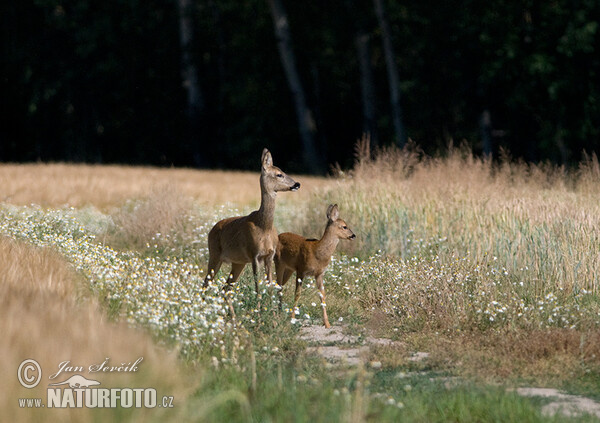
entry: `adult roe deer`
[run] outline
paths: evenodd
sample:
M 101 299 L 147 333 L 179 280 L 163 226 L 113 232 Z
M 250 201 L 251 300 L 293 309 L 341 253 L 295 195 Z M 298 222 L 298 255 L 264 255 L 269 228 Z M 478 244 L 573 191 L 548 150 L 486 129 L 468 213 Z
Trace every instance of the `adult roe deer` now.
M 208 286 L 210 280 L 215 278 L 223 262 L 233 264 L 227 283 L 229 288 L 236 282 L 247 263 L 251 263 L 253 272 L 256 291 L 258 295 L 258 265 L 263 262 L 269 283 L 272 279 L 272 262 L 278 243 L 278 234 L 273 224 L 275 203 L 277 192 L 284 191 L 297 191 L 300 185 L 280 169 L 274 166 L 271 154 L 265 147 L 262 153 L 262 163 L 260 179 L 261 203 L 259 210 L 253 212 L 246 216 L 226 218 L 215 224 L 208 234 L 209 262 L 206 276 L 204 282 L 204 287 Z
M 291 312 L 294 313 L 300 296 L 303 279 L 308 276 L 314 276 L 320 293 L 324 324 L 328 329 L 330 325 L 327 317 L 323 279 L 324 273 L 341 238 L 351 240 L 356 237 L 345 221 L 339 218 L 339 210 L 337 204 L 328 206 L 327 213 L 328 222 L 321 240 L 308 239 L 296 234 L 287 232 L 279 235 L 279 245 L 275 257 L 276 276 L 278 285 L 284 286 L 294 271 L 296 272 L 296 283 L 294 305 Z M 280 308 L 282 299 L 280 291 Z

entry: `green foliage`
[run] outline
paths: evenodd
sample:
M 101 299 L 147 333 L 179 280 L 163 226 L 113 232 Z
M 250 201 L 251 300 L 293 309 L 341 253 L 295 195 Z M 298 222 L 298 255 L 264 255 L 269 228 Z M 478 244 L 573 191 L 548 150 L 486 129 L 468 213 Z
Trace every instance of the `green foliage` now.
M 195 33 L 191 56 L 198 72 L 204 105 L 199 138 L 190 141 L 185 134 L 185 94 L 181 84 L 181 54 L 177 2 L 118 0 L 98 3 L 87 0 L 36 0 L 27 2 L 10 2 L 2 6 L 2 85 L 3 99 L 1 160 L 58 160 L 192 165 L 196 142 L 205 156 L 205 165 L 228 167 L 254 168 L 253 153 L 266 145 L 277 146 L 278 162 L 290 171 L 304 171 L 292 100 L 280 62 L 267 1 L 253 0 L 241 3 L 227 0 L 193 1 L 192 17 Z M 430 153 L 444 147 L 450 139 L 466 139 L 477 151 L 481 151 L 479 118 L 484 110 L 490 111 L 496 153 L 501 146 L 519 157 L 567 162 L 577 161 L 582 150 L 597 151 L 599 139 L 600 89 L 596 81 L 600 66 L 597 56 L 599 35 L 599 2 L 583 0 L 572 3 L 562 0 L 553 2 L 465 2 L 461 7 L 437 2 L 386 2 L 400 71 L 405 117 L 409 136 Z M 371 35 L 372 62 L 377 99 L 379 140 L 392 140 L 384 56 L 372 4 L 337 0 L 329 2 L 286 2 L 299 70 L 317 124 L 320 149 L 328 163 L 350 164 L 352 144 L 362 132 L 359 75 L 354 38 L 359 28 Z

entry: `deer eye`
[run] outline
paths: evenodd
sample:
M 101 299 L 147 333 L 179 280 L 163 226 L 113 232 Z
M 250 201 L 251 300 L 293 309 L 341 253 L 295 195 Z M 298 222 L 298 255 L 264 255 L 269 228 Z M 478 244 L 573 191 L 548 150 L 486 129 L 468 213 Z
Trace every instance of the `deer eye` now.
M 283 174 L 279 173 L 276 175 L 278 178 L 282 178 L 283 176 Z
M 344 229 L 348 229 L 348 227 L 344 225 L 342 228 Z

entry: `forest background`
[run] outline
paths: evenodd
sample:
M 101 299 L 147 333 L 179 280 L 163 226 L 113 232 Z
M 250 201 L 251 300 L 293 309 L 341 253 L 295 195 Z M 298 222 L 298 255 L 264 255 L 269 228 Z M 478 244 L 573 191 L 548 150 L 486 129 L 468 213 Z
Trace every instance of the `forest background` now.
M 291 172 L 327 173 L 331 164 L 352 165 L 354 142 L 369 132 L 372 145 L 404 144 L 410 139 L 430 155 L 445 150 L 448 143 L 466 143 L 476 154 L 497 155 L 502 151 L 531 162 L 549 161 L 567 165 L 579 162 L 583 153 L 598 152 L 600 145 L 600 72 L 599 37 L 600 3 L 594 0 L 459 2 L 352 1 L 298 2 L 283 0 L 149 0 L 26 0 L 1 3 L 1 63 L 0 161 L 57 161 L 254 169 L 258 154 L 266 145 L 275 151 L 279 165 Z

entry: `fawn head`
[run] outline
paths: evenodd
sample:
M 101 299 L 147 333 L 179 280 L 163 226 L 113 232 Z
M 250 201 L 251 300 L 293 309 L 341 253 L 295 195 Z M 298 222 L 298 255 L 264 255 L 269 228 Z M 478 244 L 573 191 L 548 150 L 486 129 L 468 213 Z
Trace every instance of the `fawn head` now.
M 300 188 L 300 184 L 286 174 L 279 168 L 273 165 L 273 160 L 271 154 L 268 149 L 265 148 L 262 153 L 261 184 L 267 192 L 292 191 L 296 191 Z
M 345 221 L 339 218 L 339 212 L 338 205 L 334 204 L 329 206 L 327 210 L 328 228 L 333 227 L 334 232 L 339 239 L 345 239 L 352 240 L 357 237 L 347 225 Z

